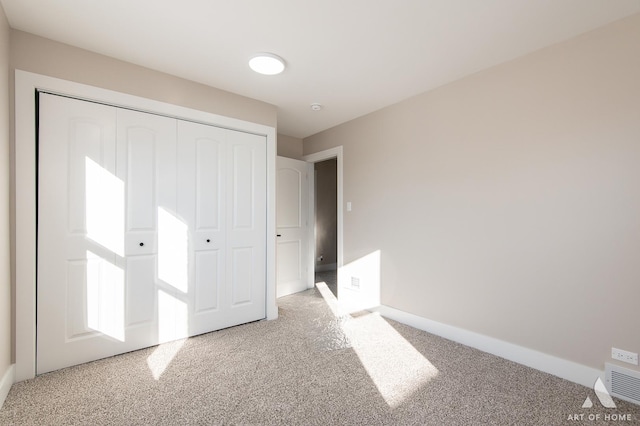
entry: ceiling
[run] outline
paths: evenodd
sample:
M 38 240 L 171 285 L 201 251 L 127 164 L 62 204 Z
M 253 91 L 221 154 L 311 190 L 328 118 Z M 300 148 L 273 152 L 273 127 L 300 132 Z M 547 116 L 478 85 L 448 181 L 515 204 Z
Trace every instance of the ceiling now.
M 240 0 L 0 0 L 11 27 L 276 105 L 278 109 L 278 133 L 302 138 L 484 69 L 550 45 L 640 11 L 640 0 Z M 249 69 L 248 60 L 255 52 L 273 52 L 286 60 L 287 67 L 283 74 L 273 76 L 258 75 Z M 310 103 L 321 103 L 325 109 L 316 112 L 311 110 Z

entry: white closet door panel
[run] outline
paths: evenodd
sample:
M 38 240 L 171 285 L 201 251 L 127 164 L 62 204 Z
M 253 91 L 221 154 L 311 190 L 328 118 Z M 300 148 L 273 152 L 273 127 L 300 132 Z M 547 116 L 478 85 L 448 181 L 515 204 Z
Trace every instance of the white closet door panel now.
M 156 322 L 157 314 L 157 292 L 156 287 L 157 255 L 140 255 L 138 256 L 131 256 L 126 260 L 127 264 L 126 288 L 128 301 L 126 315 L 127 323 L 127 327 L 148 326 L 153 327 Z
M 241 305 L 252 303 L 252 289 L 255 279 L 253 267 L 254 263 L 254 253 L 255 249 L 252 247 L 234 247 L 231 251 L 231 272 L 232 282 L 231 306 L 234 307 Z
M 230 132 L 229 157 L 227 163 L 232 167 L 228 175 L 232 179 L 228 183 L 227 206 L 230 223 L 227 229 L 227 281 L 232 286 L 227 295 L 231 318 L 247 318 L 260 319 L 265 317 L 266 243 L 266 185 L 264 177 L 266 173 L 266 142 L 264 137 L 240 132 Z
M 239 132 L 231 132 L 230 155 L 228 163 L 231 167 L 230 173 L 231 181 L 228 187 L 228 214 L 231 219 L 229 231 L 234 237 L 245 235 L 250 239 L 246 241 L 258 241 L 264 238 L 266 219 L 265 211 L 266 201 L 266 185 L 264 177 L 266 172 L 266 145 L 263 137 Z
M 196 191 L 195 198 L 196 214 L 195 229 L 198 231 L 205 231 L 210 230 L 221 231 L 224 220 L 222 206 L 224 201 L 221 198 L 223 192 L 224 154 L 224 142 L 219 139 L 218 133 L 220 129 L 215 129 L 215 138 L 200 138 L 195 141 L 195 157 L 196 161 L 195 174 L 195 185 Z
M 189 245 L 188 225 L 179 217 L 173 214 L 161 206 L 158 210 L 158 279 L 161 284 L 167 285 L 183 294 L 188 291 L 188 271 Z
M 224 196 L 226 177 L 226 141 L 228 137 L 228 131 L 220 128 L 189 122 L 181 121 L 177 124 L 180 143 L 178 155 L 178 184 L 180 188 L 178 196 L 178 213 L 188 225 L 190 230 L 193 234 L 193 246 L 195 250 L 210 250 L 223 248 L 226 229 L 225 204 Z
M 190 333 L 188 328 L 189 322 L 187 302 L 183 300 L 175 291 L 160 289 L 158 292 L 158 339 L 160 343 L 188 337 Z
M 86 282 L 86 298 L 87 324 L 90 329 L 98 331 L 104 335 L 120 342 L 125 342 L 125 313 L 124 309 L 125 303 L 124 270 L 108 260 L 101 256 L 88 252 L 87 257 Z
M 233 176 L 232 185 L 232 211 L 231 215 L 232 221 L 232 230 L 238 230 L 243 229 L 250 230 L 255 227 L 254 212 L 254 203 L 256 194 L 254 185 L 255 177 L 254 171 L 255 159 L 255 153 L 251 146 L 243 144 L 234 143 L 232 147 L 232 170 Z
M 177 187 L 176 176 L 176 120 L 169 118 L 130 110 L 118 109 L 117 114 L 118 151 L 119 155 L 117 164 L 118 176 L 126 185 L 126 218 L 125 251 L 127 255 L 138 255 L 158 253 L 158 219 L 161 209 L 175 216 Z
M 226 221 L 225 199 L 224 199 L 226 176 L 226 150 L 228 131 L 223 129 L 196 123 L 180 121 L 178 125 L 179 148 L 178 155 L 178 183 L 180 190 L 178 197 L 178 213 L 187 225 L 190 241 L 188 257 L 189 272 L 189 284 L 186 296 L 188 303 L 189 329 L 191 334 L 200 334 L 227 326 L 224 322 L 225 308 L 223 303 L 225 295 Z
M 126 219 L 125 246 L 126 260 L 123 266 L 126 274 L 126 321 L 127 325 L 126 342 L 139 348 L 159 343 L 163 328 L 160 319 L 160 293 L 163 289 L 170 292 L 170 286 L 160 278 L 160 257 L 167 254 L 161 252 L 160 235 L 168 229 L 159 229 L 160 221 L 163 212 L 174 213 L 176 200 L 175 165 L 176 137 L 175 120 L 165 117 L 129 110 L 117 109 L 117 132 L 118 152 L 117 165 L 118 175 L 126 184 Z
M 122 203 L 118 201 L 123 195 L 115 177 L 116 138 L 115 108 L 46 94 L 40 94 L 38 208 L 38 297 L 37 364 L 38 374 L 108 355 L 103 346 L 93 343 L 102 340 L 115 340 L 122 335 L 122 300 L 117 300 L 119 286 L 109 284 L 119 275 L 115 264 L 122 249 L 123 218 Z M 109 297 L 102 305 L 96 304 L 94 294 L 101 291 Z M 106 205 L 94 195 L 98 191 L 113 204 Z M 108 324 L 105 318 L 112 318 Z
M 180 260 L 179 249 L 185 246 L 183 228 L 175 217 L 177 185 L 176 180 L 176 119 L 123 109 L 117 109 L 117 136 L 118 147 L 117 170 L 126 187 L 126 216 L 125 249 L 126 259 L 123 265 L 126 277 L 126 342 L 139 348 L 156 344 L 171 339 L 166 336 L 176 336 L 175 326 L 168 324 L 169 319 L 180 315 L 175 303 L 171 302 L 176 296 L 174 286 L 186 286 L 186 279 L 179 268 L 174 268 Z
M 87 323 L 87 294 L 87 259 L 73 260 L 67 262 L 67 272 L 66 293 L 67 297 L 66 304 L 68 308 L 66 315 L 66 333 L 65 337 L 67 341 L 84 338 L 92 334 L 97 334 L 97 332 L 90 329 Z
M 220 294 L 224 281 L 224 267 L 222 250 L 195 251 L 195 282 L 196 282 L 194 298 L 195 302 L 194 315 L 201 315 L 213 312 L 218 312 L 220 309 Z
M 120 256 L 124 256 L 124 234 L 125 214 L 124 183 L 109 168 L 86 157 L 84 161 L 78 161 L 74 167 L 84 167 L 85 175 L 85 204 L 84 208 L 86 227 L 86 235 L 93 242 L 99 244 L 94 249 L 98 255 L 109 256 L 104 251 Z
M 156 151 L 155 133 L 148 129 L 143 129 L 134 127 L 123 133 L 126 142 L 127 164 L 126 178 L 127 177 L 128 200 L 127 231 L 151 230 L 155 229 L 156 212 L 154 208 L 157 204 L 156 199 L 155 175 Z
M 91 185 L 100 184 L 87 175 L 87 166 L 95 166 L 93 170 L 100 169 L 109 174 L 114 175 L 115 158 L 114 133 L 115 129 L 111 121 L 92 117 L 93 111 L 74 111 L 81 116 L 70 119 L 69 126 L 68 164 L 69 168 L 69 178 L 65 186 L 68 188 L 69 200 L 68 216 L 70 233 L 83 234 L 87 231 L 85 208 L 96 207 L 85 199 L 91 195 L 94 188 L 87 188 L 83 185 L 78 185 L 79 181 Z M 105 107 L 89 104 L 92 110 L 99 110 L 103 115 L 106 111 Z M 111 118 L 114 112 L 109 112 L 106 117 Z M 62 151 L 61 154 L 68 151 Z
M 165 166 L 175 179 L 175 122 L 160 120 L 153 116 L 127 111 L 121 115 L 116 108 L 57 96 L 42 94 L 40 104 L 38 262 L 38 299 L 37 372 L 41 373 L 153 345 L 158 343 L 156 263 L 153 256 L 156 249 L 157 203 L 161 200 L 175 205 L 175 181 L 168 195 L 161 192 L 157 177 Z M 125 257 L 125 245 L 133 246 L 132 241 L 126 241 L 127 226 L 134 235 L 136 256 Z M 132 183 L 128 181 L 128 166 L 134 163 L 135 177 Z M 141 199 L 155 206 L 137 204 L 134 208 L 130 201 Z M 144 215 L 126 214 L 132 208 L 140 209 Z M 153 129 L 160 121 L 164 122 L 164 129 Z M 152 198 L 144 192 L 151 187 Z M 122 117 L 123 127 L 117 125 Z M 173 167 L 167 159 L 172 157 Z M 152 207 L 153 217 L 148 217 Z M 167 153 L 158 152 L 173 149 Z

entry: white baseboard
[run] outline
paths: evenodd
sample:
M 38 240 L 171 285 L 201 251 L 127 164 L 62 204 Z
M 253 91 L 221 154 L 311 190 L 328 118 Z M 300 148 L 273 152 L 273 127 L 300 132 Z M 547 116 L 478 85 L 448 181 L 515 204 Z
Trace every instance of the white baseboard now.
M 331 264 L 316 265 L 315 267 L 315 271 L 318 272 L 334 271 L 337 270 L 337 264 L 335 263 L 333 263 Z
M 410 326 L 480 350 L 509 360 L 591 388 L 599 376 L 604 380 L 604 372 L 590 367 L 491 337 L 460 328 L 438 322 L 383 305 L 375 309 L 383 316 Z
M 1 409 L 7 396 L 15 380 L 15 364 L 11 364 L 7 370 L 0 381 L 0 407 Z

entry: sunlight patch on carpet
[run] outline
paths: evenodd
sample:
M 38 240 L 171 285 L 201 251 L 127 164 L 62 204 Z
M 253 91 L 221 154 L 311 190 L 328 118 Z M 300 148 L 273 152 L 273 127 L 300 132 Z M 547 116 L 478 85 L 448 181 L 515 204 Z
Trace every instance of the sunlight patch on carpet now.
M 181 339 L 159 345 L 147 359 L 147 364 L 155 380 L 159 380 L 162 375 L 180 350 L 186 341 L 186 339 Z
M 342 330 L 366 371 L 389 407 L 394 408 L 399 406 L 425 385 L 438 374 L 438 370 L 382 317 L 377 313 L 366 313 L 356 317 L 348 316 L 339 302 L 327 287 L 323 282 L 315 284 L 322 296 L 336 318 L 349 318 L 341 323 Z

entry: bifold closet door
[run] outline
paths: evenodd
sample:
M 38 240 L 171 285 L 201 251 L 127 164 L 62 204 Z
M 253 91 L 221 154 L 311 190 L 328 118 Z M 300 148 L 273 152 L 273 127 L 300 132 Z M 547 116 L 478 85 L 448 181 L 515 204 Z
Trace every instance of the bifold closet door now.
M 264 137 L 47 94 L 40 94 L 38 204 L 37 374 L 189 336 L 265 318 L 266 218 L 266 149 Z
M 226 244 L 227 264 L 226 278 L 228 289 L 228 318 L 237 324 L 266 318 L 266 142 L 266 137 L 240 132 L 230 132 L 227 147 L 228 178 L 225 210 L 227 217 L 227 240 Z
M 175 138 L 175 122 L 170 119 L 47 94 L 40 94 L 38 207 L 37 374 L 153 345 L 158 343 L 159 327 L 156 291 L 157 247 L 157 227 L 156 210 L 160 204 L 175 202 Z
M 265 318 L 266 258 L 266 142 L 264 137 L 191 122 L 178 121 L 179 144 L 178 159 L 178 215 L 188 230 L 192 248 L 189 254 L 189 285 L 186 293 L 188 304 L 190 334 L 193 335 Z
M 173 255 L 178 247 L 186 248 L 186 237 L 185 233 L 176 235 L 171 219 L 176 217 L 177 195 L 177 176 L 176 155 L 177 149 L 176 120 L 167 117 L 117 108 L 117 152 L 116 167 L 118 180 L 123 181 L 125 206 L 124 247 L 123 268 L 125 272 L 125 325 L 127 333 L 124 347 L 134 346 L 140 348 L 188 336 L 186 325 L 186 312 L 180 300 L 179 288 L 186 285 L 186 256 L 179 257 Z M 122 353 L 114 344 L 114 353 Z
M 123 255 L 124 201 L 117 195 L 125 189 L 116 176 L 116 110 L 102 105 L 85 103 L 50 95 L 40 95 L 38 203 L 37 322 L 37 374 L 83 362 L 90 356 L 107 356 L 111 341 L 124 340 L 123 324 L 124 302 L 122 295 L 124 288 L 124 274 L 121 260 Z M 103 308 L 108 304 L 111 313 L 93 304 L 98 298 L 102 299 Z M 102 213 L 110 216 L 109 224 L 100 224 Z M 101 334 L 110 338 L 98 338 Z

